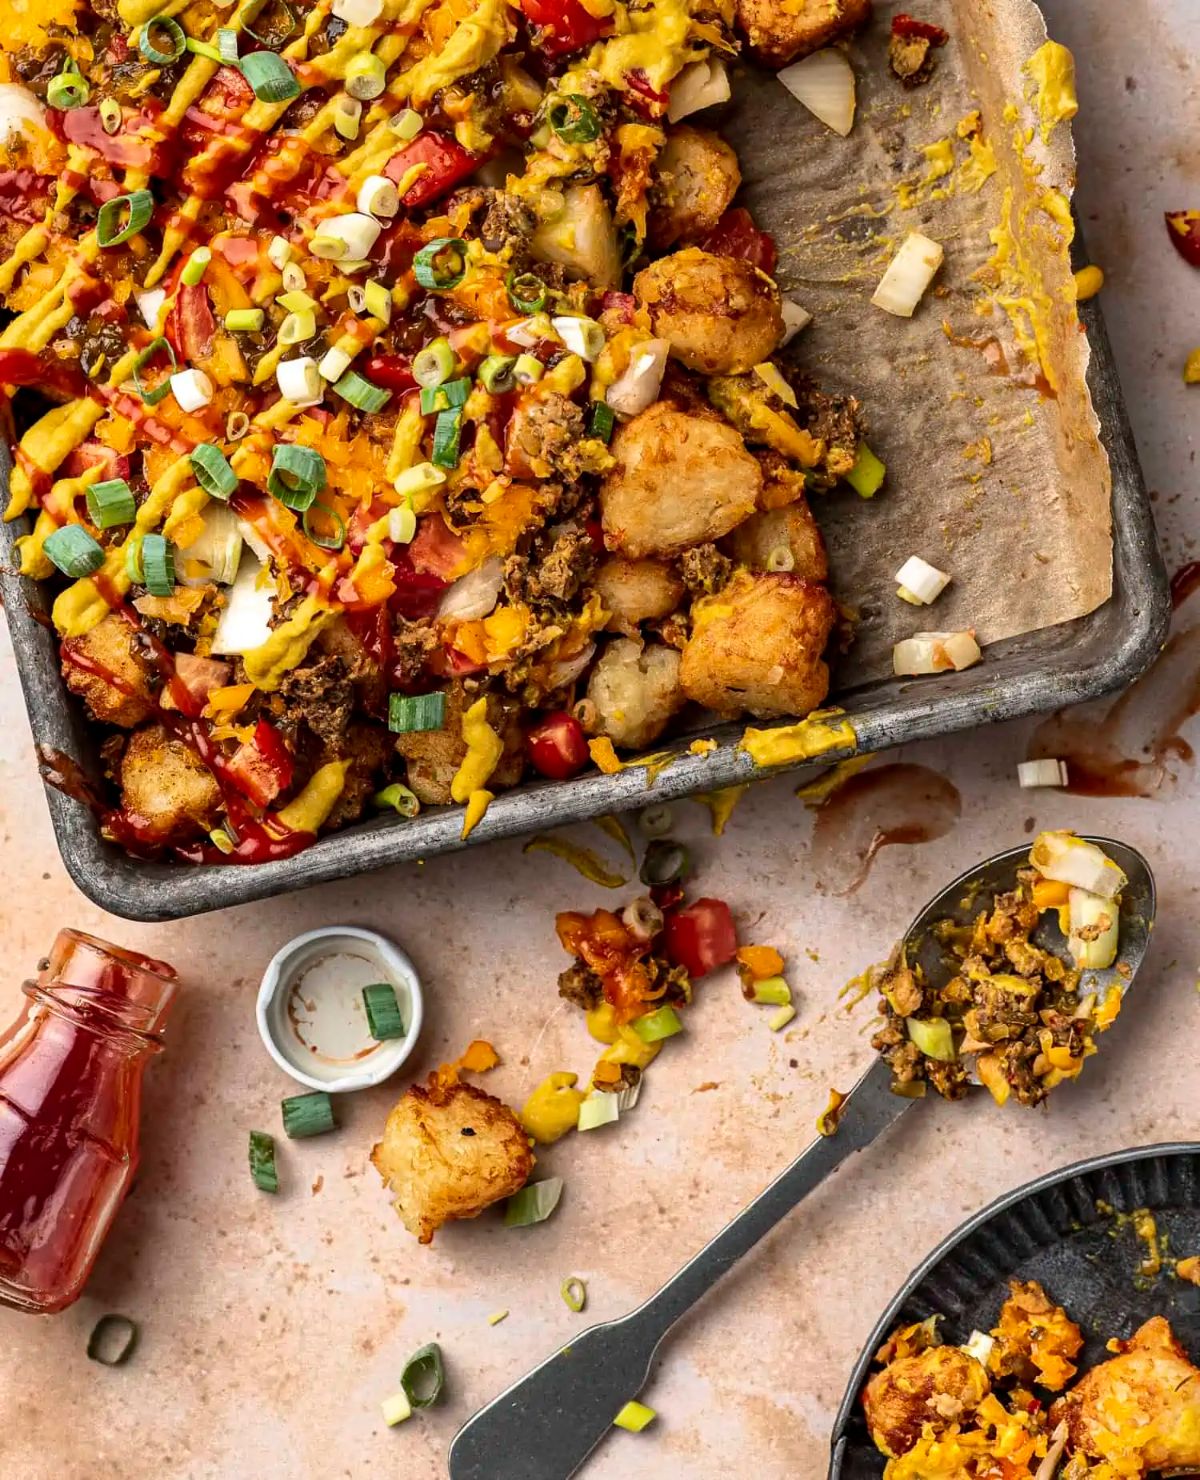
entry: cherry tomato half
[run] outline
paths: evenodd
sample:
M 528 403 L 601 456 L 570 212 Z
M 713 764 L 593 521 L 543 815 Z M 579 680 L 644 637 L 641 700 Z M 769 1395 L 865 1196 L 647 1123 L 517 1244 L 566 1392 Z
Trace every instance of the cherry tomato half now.
M 544 717 L 526 735 L 526 745 L 531 762 L 540 773 L 550 779 L 561 780 L 577 774 L 589 761 L 589 751 L 582 727 L 576 718 L 564 710 Z
M 670 912 L 664 917 L 663 944 L 666 955 L 673 964 L 683 966 L 692 978 L 696 979 L 733 960 L 737 949 L 736 928 L 731 911 L 725 902 L 711 898 L 701 898 L 688 905 Z

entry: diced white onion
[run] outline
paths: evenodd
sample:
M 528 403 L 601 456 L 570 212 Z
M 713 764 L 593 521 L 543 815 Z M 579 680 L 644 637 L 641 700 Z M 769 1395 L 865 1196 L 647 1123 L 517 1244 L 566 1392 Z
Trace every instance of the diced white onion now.
M 623 374 L 609 386 L 606 395 L 607 404 L 620 415 L 632 418 L 657 400 L 665 371 L 670 345 L 666 339 L 648 340 L 635 347 L 631 354 L 629 366 Z
M 1066 763 L 1058 759 L 1040 759 L 1018 763 L 1017 769 L 1019 785 L 1024 789 L 1067 786 L 1068 772 Z
M 910 556 L 896 573 L 895 579 L 901 588 L 911 594 L 919 604 L 932 604 L 950 582 L 951 577 L 917 556 Z
M 452 583 L 443 594 L 438 610 L 438 620 L 454 618 L 465 621 L 480 619 L 488 615 L 495 607 L 503 585 L 503 562 L 497 557 L 491 557 L 478 567 Z
M 777 75 L 780 82 L 815 116 L 838 134 L 845 136 L 850 133 L 854 121 L 856 102 L 856 81 L 852 65 L 841 50 L 827 47 L 780 71 Z
M 593 1090 L 579 1105 L 577 1121 L 577 1127 L 580 1132 L 598 1128 L 616 1122 L 619 1118 L 618 1094 Z
M 259 562 L 264 565 L 268 563 L 271 554 L 270 549 L 250 520 L 239 519 L 238 524 L 239 532 L 245 545 L 254 555 Z
M 544 314 L 538 314 L 506 326 L 504 332 L 508 339 L 524 348 L 533 348 L 543 340 L 551 337 L 554 331 L 553 326 L 548 316 Z
M 194 368 L 189 368 L 171 375 L 169 379 L 172 393 L 181 409 L 187 412 L 194 412 L 209 404 L 213 400 L 214 390 L 211 380 L 204 372 Z
M 308 245 L 313 255 L 332 260 L 350 259 L 355 260 L 367 258 L 381 232 L 380 223 L 370 216 L 357 211 L 322 220 Z
M 1068 914 L 1070 926 L 1068 941 L 1069 950 L 1080 970 L 1109 968 L 1116 959 L 1119 931 L 1119 903 L 1116 899 L 1102 897 L 1079 888 L 1071 888 L 1068 898 Z
M 323 384 L 316 360 L 310 356 L 303 356 L 295 359 L 279 362 L 276 372 L 277 384 L 282 398 L 299 407 L 316 405 L 323 397 Z
M 388 515 L 388 528 L 389 538 L 394 542 L 400 544 L 409 544 L 416 534 L 416 515 L 409 506 L 405 505 L 391 510 Z
M 986 1366 L 995 1344 L 994 1339 L 989 1335 L 978 1330 L 973 1330 L 969 1339 L 962 1349 L 970 1356 L 974 1357 L 981 1365 Z
M 1070 1435 L 1069 1424 L 1064 1420 L 1058 1424 L 1051 1437 L 1051 1444 L 1035 1475 L 1033 1480 L 1054 1480 L 1065 1453 Z
M 153 331 L 157 329 L 159 313 L 167 295 L 165 289 L 156 288 L 135 293 L 135 298 L 140 312 L 148 328 Z
M 605 338 L 603 328 L 592 318 L 576 316 L 562 316 L 551 319 L 552 327 L 568 350 L 589 362 L 595 361 L 604 346 Z
M 596 644 L 588 641 L 579 652 L 570 657 L 560 659 L 551 665 L 546 678 L 547 691 L 565 687 L 575 681 L 589 665 L 596 651 Z
M 399 1390 L 381 1403 L 381 1413 L 387 1426 L 393 1427 L 409 1419 L 412 1414 L 411 1402 L 403 1390 Z
M 1068 831 L 1047 831 L 1039 834 L 1031 850 L 1030 862 L 1045 877 L 1111 900 L 1128 882 L 1121 869 L 1096 846 Z
M 940 244 L 916 231 L 908 235 L 888 267 L 871 300 L 872 304 L 896 316 L 911 317 L 944 261 L 944 250 Z
M 318 365 L 319 374 L 325 380 L 331 382 L 339 380 L 352 363 L 351 354 L 333 345 L 322 357 Z
M 22 139 L 27 124 L 45 129 L 45 110 L 36 96 L 28 89 L 18 84 L 7 83 L 0 85 L 0 147 Z
M 243 558 L 235 581 L 225 594 L 225 603 L 219 615 L 212 643 L 212 653 L 220 655 L 243 655 L 259 647 L 270 639 L 272 630 L 270 623 L 274 608 L 275 584 L 256 561 Z
M 676 123 L 688 116 L 709 107 L 728 101 L 732 93 L 724 62 L 719 59 L 694 62 L 683 69 L 673 81 L 670 88 L 667 116 L 669 122 Z
M 395 183 L 384 175 L 373 175 L 364 180 L 358 191 L 356 201 L 358 211 L 374 217 L 381 217 L 389 219 L 398 213 L 400 206 L 400 196 Z
M 286 262 L 282 269 L 282 285 L 287 292 L 302 292 L 306 289 L 307 283 L 306 276 L 300 264 L 296 262 Z
M 972 631 L 956 632 L 932 632 L 918 633 L 893 645 L 893 671 L 899 676 L 913 676 L 965 669 L 978 662 L 982 655 Z
M 211 582 L 227 586 L 232 584 L 237 576 L 243 543 L 239 519 L 229 505 L 211 500 L 203 512 L 203 528 L 197 539 L 179 551 L 176 560 L 177 576 L 183 585 L 201 586 Z
M 267 248 L 267 259 L 281 272 L 290 261 L 293 253 L 292 245 L 282 235 L 274 235 Z
M 383 0 L 333 0 L 332 14 L 339 19 L 345 21 L 348 26 L 363 27 L 372 25 L 382 13 Z
M 757 364 L 753 367 L 754 373 L 769 391 L 790 407 L 797 408 L 798 404 L 794 391 L 776 367 L 768 361 Z
M 799 304 L 785 298 L 780 305 L 785 328 L 783 336 L 780 342 L 781 347 L 789 343 L 795 336 L 812 322 L 813 315 Z

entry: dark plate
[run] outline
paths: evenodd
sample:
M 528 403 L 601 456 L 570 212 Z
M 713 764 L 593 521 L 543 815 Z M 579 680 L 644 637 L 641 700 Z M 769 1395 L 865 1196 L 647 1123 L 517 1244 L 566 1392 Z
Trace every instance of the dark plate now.
M 859 1398 L 876 1350 L 894 1328 L 939 1314 L 944 1338 L 956 1344 L 967 1340 L 973 1329 L 988 1330 L 994 1325 L 1011 1279 L 1036 1280 L 1080 1324 L 1087 1342 L 1080 1359 L 1082 1369 L 1105 1360 L 1110 1337 L 1127 1338 L 1152 1315 L 1164 1315 L 1194 1359 L 1200 1352 L 1200 1288 L 1163 1273 L 1150 1283 L 1138 1279 L 1138 1268 L 1148 1250 L 1129 1225 L 1117 1226 L 1112 1213 L 1098 1210 L 1100 1202 L 1123 1214 L 1148 1207 L 1175 1258 L 1200 1252 L 1200 1143 L 1146 1147 L 1090 1160 L 1050 1174 L 1001 1198 L 955 1231 L 912 1274 L 873 1330 L 854 1368 L 832 1434 L 829 1480 L 881 1480 L 885 1462 L 868 1436 Z

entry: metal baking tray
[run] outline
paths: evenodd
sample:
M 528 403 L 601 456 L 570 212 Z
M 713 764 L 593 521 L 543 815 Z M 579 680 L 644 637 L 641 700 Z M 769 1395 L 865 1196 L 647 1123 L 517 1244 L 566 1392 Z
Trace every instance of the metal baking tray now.
M 1151 661 L 1165 640 L 1170 614 L 1168 584 L 1104 321 L 1094 300 L 1079 310 L 1092 347 L 1089 384 L 1112 469 L 1113 595 L 1088 617 L 989 645 L 984 663 L 962 673 L 915 680 L 887 679 L 832 693 L 830 701 L 844 707 L 863 753 L 1082 702 L 1127 686 Z M 102 839 L 93 811 L 60 791 L 46 787 L 53 826 L 66 869 L 83 893 L 105 910 L 132 920 L 163 921 L 245 903 L 393 864 L 461 848 L 461 808 L 434 809 L 411 820 L 377 818 L 332 834 L 292 859 L 251 866 L 197 866 L 141 861 Z M 88 778 L 100 776 L 98 736 L 61 680 L 46 596 L 38 584 L 15 575 L 14 539 L 31 527 L 24 517 L 0 527 L 0 588 L 36 746 L 70 757 Z M 497 798 L 469 839 L 468 847 L 646 804 L 648 772 L 636 767 L 614 775 L 590 774 L 567 782 L 526 784 Z M 688 754 L 686 736 L 664 748 L 680 755 L 652 781 L 656 802 L 739 783 L 764 775 L 738 746 L 744 726 L 737 722 L 706 730 L 719 744 L 705 756 Z M 10 465 L 6 448 L 0 445 L 0 487 L 6 491 Z M 852 752 L 843 749 L 821 757 L 823 766 Z

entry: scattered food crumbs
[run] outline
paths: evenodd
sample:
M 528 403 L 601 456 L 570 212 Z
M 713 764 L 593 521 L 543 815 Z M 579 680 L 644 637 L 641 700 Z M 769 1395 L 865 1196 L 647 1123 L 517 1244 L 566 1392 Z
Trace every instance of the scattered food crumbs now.
M 489 1315 L 487 1319 L 489 1326 L 496 1326 L 507 1318 L 509 1311 L 506 1309 L 494 1312 Z
M 1068 771 L 1066 763 L 1056 757 L 1022 762 L 1017 766 L 1018 780 L 1021 789 L 1031 789 L 1049 787 L 1065 787 L 1068 783 Z
M 1180 1279 L 1196 1285 L 1200 1285 L 1200 1256 L 1193 1256 L 1178 1261 L 1175 1266 L 1175 1274 Z
M 1190 353 L 1184 365 L 1183 377 L 1185 384 L 1200 384 L 1200 346 Z
M 1074 273 L 1077 301 L 1082 302 L 1094 298 L 1101 290 L 1104 284 L 1105 276 L 1101 268 L 1091 264 Z
M 312 1194 L 316 1195 L 322 1190 L 324 1182 L 323 1175 L 318 1175 L 312 1185 L 311 1190 Z
M 713 1081 L 708 1081 L 696 1087 L 694 1093 L 703 1093 L 718 1089 L 720 1087 L 719 1082 Z
M 831 1137 L 836 1134 L 839 1126 L 842 1110 L 847 1098 L 835 1089 L 831 1089 L 828 1105 L 818 1118 L 816 1123 L 819 1134 L 825 1137 Z
M 625 1404 L 614 1420 L 614 1426 L 622 1428 L 630 1432 L 637 1433 L 645 1429 L 657 1416 L 656 1411 L 636 1401 Z

